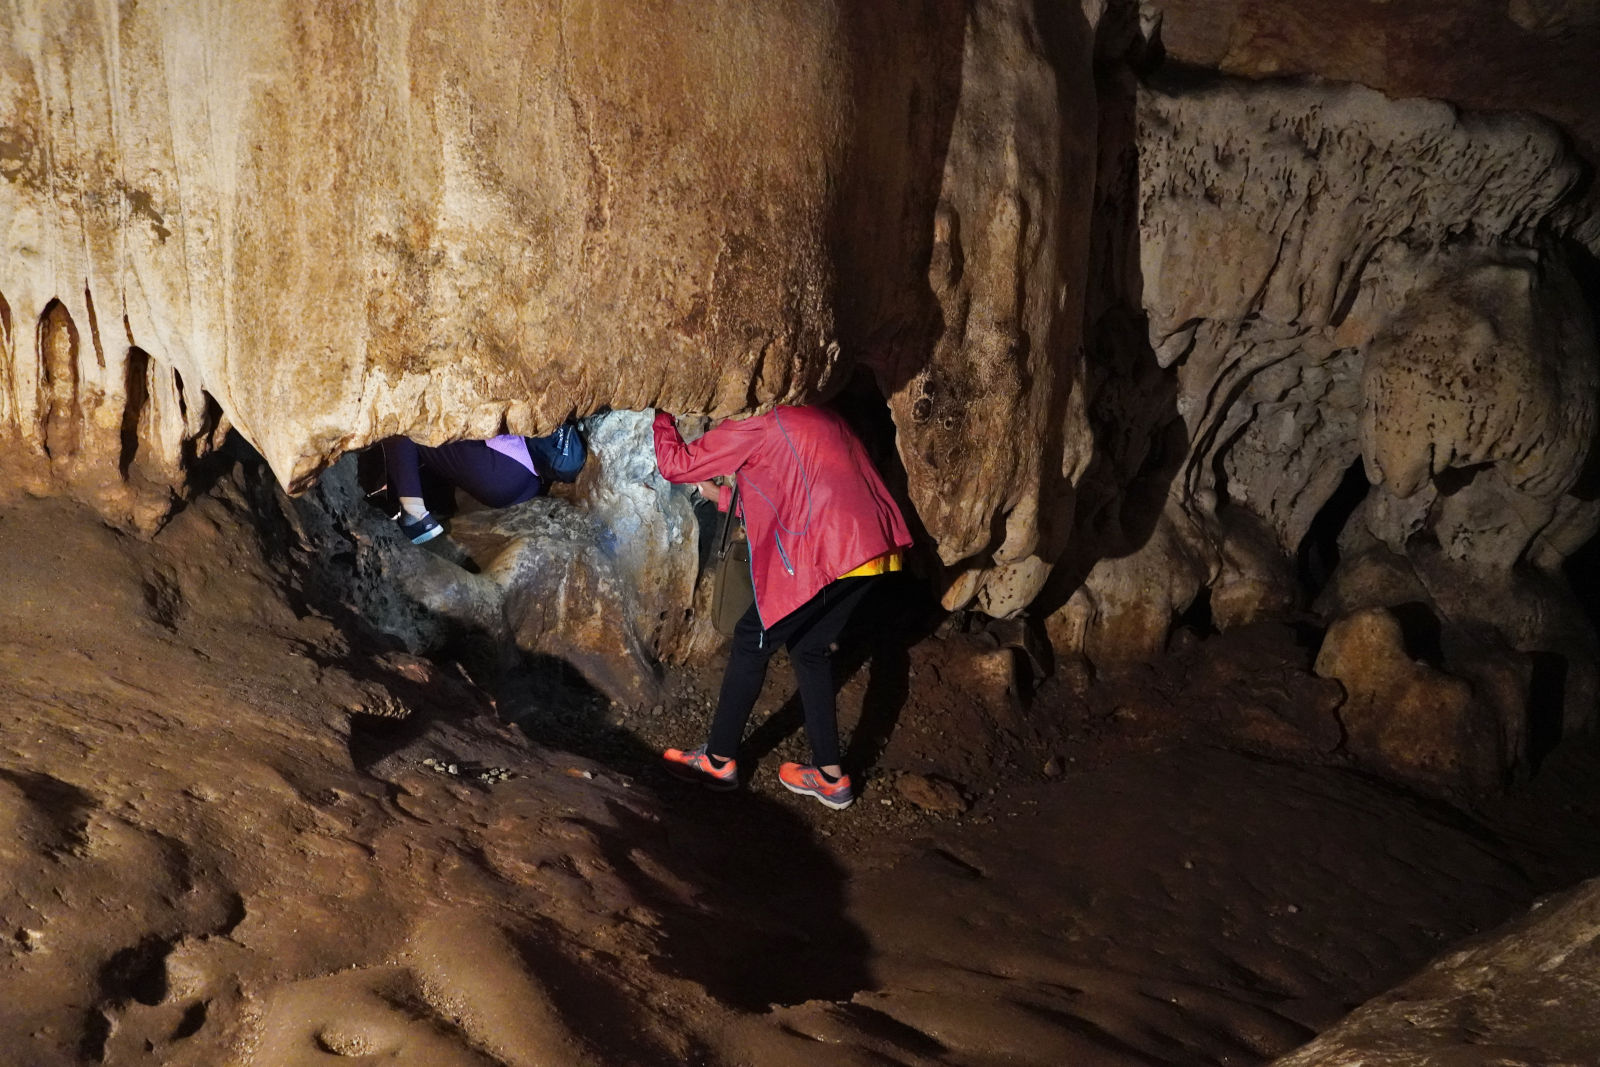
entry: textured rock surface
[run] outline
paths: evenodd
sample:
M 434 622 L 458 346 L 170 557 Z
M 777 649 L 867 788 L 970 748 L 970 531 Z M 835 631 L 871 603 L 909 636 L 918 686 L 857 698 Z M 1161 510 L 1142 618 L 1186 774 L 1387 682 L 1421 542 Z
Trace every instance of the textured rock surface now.
M 702 614 L 687 610 L 696 603 L 699 568 L 697 523 L 687 490 L 668 484 L 654 468 L 649 415 L 615 411 L 582 421 L 590 456 L 576 485 L 504 510 L 470 510 L 448 521 L 449 538 L 425 550 L 404 542 L 385 515 L 361 502 L 350 462 L 335 468 L 294 510 L 319 559 L 318 582 L 333 599 L 352 604 L 374 628 L 400 640 L 413 650 L 433 649 L 462 634 L 479 635 L 506 655 L 552 656 L 568 664 L 605 696 L 636 708 L 655 700 L 661 665 L 712 647 L 718 641 Z
M 1160 78 L 1137 97 L 1138 241 L 1092 327 L 1104 367 L 1089 410 L 1100 450 L 1080 496 L 1078 561 L 1087 576 L 1050 626 L 1058 641 L 1101 660 L 1143 657 L 1162 647 L 1173 619 L 1205 593 L 1213 619 L 1223 626 L 1282 612 L 1320 588 L 1334 563 L 1382 543 L 1422 574 L 1423 600 L 1455 632 L 1486 626 L 1515 652 L 1561 657 L 1570 669 L 1564 726 L 1578 729 L 1593 722 L 1592 632 L 1548 573 L 1596 531 L 1590 491 L 1578 485 L 1594 445 L 1600 362 L 1590 305 L 1575 277 L 1584 170 L 1555 129 L 1525 116 L 1469 116 L 1439 102 L 1392 100 L 1362 88 L 1238 83 Z M 1505 732 L 1526 722 L 1529 699 L 1495 683 Z M 1398 600 L 1355 601 L 1346 586 L 1340 611 Z
M 1366 1005 L 1302 1049 L 1274 1062 L 1279 1067 L 1353 1067 L 1380 1063 L 1388 1067 L 1533 1067 L 1545 1064 L 1582 1064 L 1600 1062 L 1600 1018 L 1588 1008 L 1600 997 L 1600 882 L 1591 881 L 1564 895 L 1541 903 L 1526 918 L 1439 959 L 1417 976 Z
M 679 406 L 731 408 L 799 394 L 827 377 L 833 273 L 823 253 L 827 182 L 842 160 L 849 67 L 837 14 L 799 4 L 711 6 L 695 25 L 637 5 L 391 6 L 364 19 L 295 2 L 140 9 L 87 1 L 14 7 L 6 14 L 0 105 L 9 168 L 0 229 L 6 236 L 5 294 L 23 344 L 9 392 L 13 428 L 31 444 L 73 386 L 120 409 L 134 343 L 183 376 L 191 408 L 207 392 L 291 485 L 351 445 L 399 430 L 430 438 L 489 435 L 504 421 L 529 432 L 605 402 L 641 408 L 663 394 Z M 57 336 L 70 322 L 77 344 L 77 375 L 66 374 L 64 341 L 39 374 L 25 340 L 59 298 Z
M 1316 674 L 1341 682 L 1347 695 L 1338 712 L 1346 733 L 1346 749 L 1356 760 L 1391 777 L 1407 778 L 1440 787 L 1465 783 L 1484 789 L 1499 785 L 1505 769 L 1518 762 L 1526 730 L 1524 721 L 1502 722 L 1496 688 L 1486 686 L 1481 694 L 1468 682 L 1419 660 L 1407 647 L 1402 624 L 1388 610 L 1374 606 L 1339 619 L 1329 629 L 1315 663 Z M 1526 692 L 1528 678 L 1524 672 L 1509 688 Z
M 1558 503 L 1580 476 L 1595 437 L 1595 410 L 1600 401 L 1600 353 L 1581 293 L 1559 259 L 1531 257 L 1519 263 L 1476 260 L 1413 296 L 1371 343 L 1363 368 L 1360 438 L 1369 476 L 1399 498 L 1410 498 L 1433 479 L 1456 468 L 1455 478 L 1436 489 L 1438 513 L 1430 524 L 1447 555 L 1503 570 L 1515 562 L 1554 517 Z M 1400 542 L 1405 534 L 1393 530 L 1385 540 Z
M 1281 611 L 1311 591 L 1293 565 L 1314 541 L 1404 551 L 1426 534 L 1488 587 L 1525 564 L 1551 573 L 1600 526 L 1600 504 L 1573 489 L 1593 440 L 1597 347 L 1582 287 L 1600 237 L 1579 158 L 1549 123 L 1348 87 L 1133 75 L 1160 54 L 1142 35 L 1158 30 L 1174 54 L 1242 73 L 1353 72 L 1387 88 L 1477 100 L 1459 73 L 1433 78 L 1397 38 L 1307 58 L 1335 29 L 1243 1 L 1037 5 L 1011 0 L 705 6 L 693 23 L 635 4 L 531 1 L 437 12 L 406 4 L 358 20 L 291 1 L 185 10 L 77 1 L 13 6 L 0 19 L 0 317 L 8 371 L 0 379 L 7 487 L 82 495 L 117 520 L 156 526 L 229 425 L 240 430 L 295 489 L 342 451 L 399 430 L 424 439 L 546 429 L 573 410 L 666 408 L 726 413 L 829 392 L 866 367 L 894 417 L 905 492 L 946 570 L 943 602 L 1002 616 L 1063 606 L 1062 648 L 1123 660 L 1163 647 L 1171 619 L 1207 592 L 1216 621 L 1233 626 Z M 1505 97 L 1589 129 L 1561 96 L 1574 74 L 1567 50 L 1596 29 L 1573 5 L 1528 0 L 1494 9 L 1492 23 L 1541 44 L 1550 69 Z M 1373 488 L 1338 537 L 1310 536 L 1358 462 Z M 1361 7 L 1374 25 L 1422 17 Z
M 676 11 L 619 2 L 399 5 L 359 18 L 289 0 L 180 9 L 80 0 L 12 6 L 0 20 L 0 280 L 8 370 L 0 394 L 12 484 L 85 496 L 122 521 L 159 523 L 191 457 L 231 423 L 296 490 L 341 452 L 398 431 L 424 440 L 546 430 L 573 410 L 665 408 L 726 414 L 835 389 L 855 365 L 871 366 L 900 423 L 909 492 L 945 559 L 971 571 L 961 593 L 1002 614 L 1028 603 L 1064 544 L 1071 501 L 1062 471 L 1081 461 L 1082 422 L 1059 414 L 1080 372 L 1077 307 L 1093 149 L 1092 24 L 1077 8 L 1039 17 L 1021 0 L 925 0 L 911 5 L 713 2 L 685 22 Z
M 482 513 L 477 531 L 463 531 L 461 538 L 481 542 L 485 534 L 504 543 L 485 572 L 503 591 L 505 620 L 516 646 L 522 651 L 555 656 L 573 665 L 600 690 L 613 699 L 638 708 L 657 698 L 660 664 L 716 642 L 704 615 L 692 614 L 698 574 L 697 523 L 687 491 L 662 480 L 652 460 L 650 418 L 633 413 L 609 413 L 593 420 L 587 436 L 592 460 L 572 502 L 547 497 L 501 513 Z
M 1028 606 L 1066 544 L 1070 528 L 1071 486 L 1091 457 L 1092 443 L 1082 413 L 1081 318 L 1098 117 L 1092 76 L 1093 26 L 1069 4 L 1047 16 L 1046 9 L 1008 0 L 973 5 L 969 17 L 960 102 L 954 115 L 936 215 L 928 277 L 942 329 L 929 356 L 901 355 L 880 371 L 899 432 L 913 500 L 945 563 L 969 568 L 945 596 L 949 608 L 973 603 L 991 615 L 1011 615 Z
M 1600 47 L 1600 10 L 1586 0 L 1416 0 L 1403 4 L 1350 0 L 1315 0 L 1287 5 L 1268 0 L 1140 0 L 1148 21 L 1159 21 L 1161 39 L 1171 55 L 1189 64 L 1253 78 L 1312 76 L 1367 85 L 1393 96 L 1444 99 L 1487 110 L 1518 110 L 1546 115 L 1564 124 L 1592 152 L 1600 143 L 1600 118 L 1593 107 L 1592 57 Z

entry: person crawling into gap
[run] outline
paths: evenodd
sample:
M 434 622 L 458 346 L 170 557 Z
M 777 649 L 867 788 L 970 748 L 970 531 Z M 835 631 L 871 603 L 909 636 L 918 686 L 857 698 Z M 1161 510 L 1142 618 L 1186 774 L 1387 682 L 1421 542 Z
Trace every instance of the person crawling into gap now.
M 783 407 L 751 418 L 723 420 L 694 442 L 684 442 L 673 415 L 658 411 L 652 427 L 659 471 L 669 482 L 688 483 L 731 475 L 736 485 L 716 488 L 721 511 L 735 498 L 747 532 L 754 599 L 734 628 L 730 655 L 707 743 L 691 750 L 669 749 L 662 754 L 670 771 L 715 789 L 732 790 L 739 786 L 736 758 L 747 720 L 762 687 L 769 658 L 779 644 L 787 646 L 798 686 L 813 763 L 782 763 L 778 780 L 791 792 L 811 796 L 830 808 L 843 809 L 856 799 L 851 780 L 841 767 L 831 652 L 848 619 L 873 584 L 874 576 L 901 569 L 901 552 L 913 543 L 903 516 L 857 438 L 841 416 L 823 407 Z
M 485 440 L 460 440 L 436 446 L 419 445 L 406 436 L 390 436 L 381 444 L 390 495 L 399 512 L 394 517 L 401 531 L 413 544 L 424 544 L 445 532 L 442 525 L 428 510 L 423 496 L 422 477 L 424 469 L 488 507 L 505 508 L 544 494 L 553 481 L 574 481 L 586 459 L 586 449 L 575 422 L 569 421 L 552 434 L 536 438 L 504 434 Z

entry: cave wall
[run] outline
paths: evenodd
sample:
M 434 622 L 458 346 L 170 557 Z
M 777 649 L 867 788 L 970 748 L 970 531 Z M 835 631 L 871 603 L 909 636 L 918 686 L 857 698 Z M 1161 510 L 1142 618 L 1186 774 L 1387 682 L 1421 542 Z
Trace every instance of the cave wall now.
M 0 269 L 7 373 L 0 382 L 0 418 L 9 486 L 82 495 L 122 522 L 157 525 L 184 484 L 184 466 L 232 426 L 261 452 L 285 486 L 297 492 L 341 453 L 398 431 L 426 440 L 546 430 L 572 412 L 653 407 L 724 414 L 825 395 L 862 364 L 874 373 L 898 420 L 909 494 L 942 557 L 965 572 L 956 600 L 1014 613 L 1031 599 L 1064 543 L 1082 419 L 1060 418 L 1078 371 L 1083 212 L 1093 185 L 1094 96 L 1087 74 L 1095 7 L 1039 10 L 1021 0 L 698 4 L 691 19 L 674 6 L 615 3 L 394 4 L 358 15 L 301 3 L 152 5 L 79 0 L 11 5 L 0 17 Z
M 1184 71 L 1149 78 L 1136 92 L 1137 239 L 1089 325 L 1100 370 L 1089 413 L 1103 450 L 1081 492 L 1077 547 L 1089 561 L 1049 624 L 1056 643 L 1104 665 L 1160 653 L 1178 618 L 1201 599 L 1220 628 L 1311 611 L 1328 623 L 1377 607 L 1410 619 L 1379 657 L 1326 654 L 1349 693 L 1365 692 L 1387 723 L 1417 680 L 1397 668 L 1390 692 L 1370 693 L 1375 662 L 1431 659 L 1435 685 L 1413 700 L 1417 720 L 1374 737 L 1365 758 L 1407 776 L 1490 785 L 1525 758 L 1531 715 L 1554 714 L 1556 733 L 1592 728 L 1599 685 L 1594 635 L 1560 573 L 1561 562 L 1600 528 L 1586 471 L 1594 454 L 1600 366 L 1592 299 L 1578 280 L 1594 253 L 1585 243 L 1591 171 L 1558 128 L 1528 115 L 1474 114 L 1434 100 L 1395 100 L 1363 87 L 1233 81 Z M 1308 574 L 1307 552 L 1320 546 L 1332 573 Z M 1344 712 L 1354 749 L 1361 735 L 1355 696 Z M 1535 680 L 1551 661 L 1562 680 L 1552 688 Z M 1360 500 L 1339 499 L 1355 478 Z
M 396 430 L 431 439 L 548 427 L 572 410 L 669 404 L 726 411 L 800 395 L 826 381 L 833 360 L 832 269 L 825 251 L 829 174 L 837 173 L 847 141 L 848 68 L 839 11 L 792 3 L 711 5 L 689 22 L 665 8 L 623 4 L 387 5 L 362 14 L 298 3 L 136 6 L 87 1 L 13 5 L 5 16 L 0 109 L 6 164 L 4 290 L 19 343 L 6 398 L 12 434 L 47 449 L 51 416 L 78 402 L 90 424 L 90 394 L 112 408 L 128 397 L 126 351 L 136 345 L 182 376 L 187 396 L 208 393 L 292 488 L 346 449 Z M 27 359 L 32 322 L 61 341 L 41 340 L 42 360 Z M 151 445 L 172 453 L 170 434 Z
M 12 4 L 0 16 L 0 445 L 7 490 L 73 493 L 135 527 L 159 525 L 227 428 L 238 429 L 294 492 L 344 452 L 398 431 L 426 440 L 546 430 L 572 412 L 658 407 L 719 415 L 828 395 L 864 367 L 893 415 L 906 495 L 940 562 L 946 607 L 1044 616 L 1057 647 L 1109 663 L 1159 652 L 1176 616 L 1203 595 L 1222 627 L 1293 610 L 1318 589 L 1330 618 L 1422 592 L 1443 616 L 1489 625 L 1512 650 L 1582 652 L 1572 609 L 1550 578 L 1600 521 L 1582 473 L 1595 437 L 1596 342 L 1587 276 L 1600 243 L 1588 113 L 1572 107 L 1575 54 L 1600 31 L 1579 4 L 1476 1 L 1489 34 L 1438 4 L 1424 5 L 1463 45 L 1447 71 L 1394 35 L 1360 48 L 1345 26 L 1422 17 L 1327 0 L 1320 20 L 1240 0 L 1039 4 L 1013 0 L 698 4 L 692 20 L 668 5 L 520 0 L 436 10 L 411 2 L 353 16 L 296 2 L 139 5 L 76 0 Z M 1359 468 L 1371 489 L 1334 533 L 1344 564 L 1310 589 L 1295 565 L 1338 490 Z M 1566 131 L 1526 113 L 1476 113 L 1404 92 L 1526 107 L 1568 122 Z M 1302 80 L 1228 80 L 1198 67 L 1250 75 L 1347 75 L 1391 91 Z M 1501 69 L 1518 56 L 1514 83 L 1492 100 L 1466 68 Z

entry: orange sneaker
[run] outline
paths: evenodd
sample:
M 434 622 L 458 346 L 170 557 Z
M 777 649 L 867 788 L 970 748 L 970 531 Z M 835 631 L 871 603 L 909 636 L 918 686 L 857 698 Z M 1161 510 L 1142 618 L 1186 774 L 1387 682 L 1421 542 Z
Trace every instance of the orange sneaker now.
M 713 790 L 726 791 L 736 790 L 739 784 L 736 761 L 731 758 L 727 759 L 720 768 L 716 767 L 703 745 L 688 751 L 670 748 L 662 753 L 670 772 L 685 780 L 698 782 Z
M 837 810 L 850 806 L 855 800 L 850 776 L 842 775 L 836 780 L 830 780 L 817 767 L 785 761 L 779 768 L 778 777 L 784 787 L 795 793 L 814 797 L 826 806 Z

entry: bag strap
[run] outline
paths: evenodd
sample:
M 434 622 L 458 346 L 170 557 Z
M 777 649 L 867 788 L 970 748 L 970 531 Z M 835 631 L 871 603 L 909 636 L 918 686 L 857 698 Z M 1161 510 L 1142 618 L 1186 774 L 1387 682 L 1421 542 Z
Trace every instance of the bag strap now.
M 718 559 L 726 555 L 731 543 L 739 496 L 739 483 L 735 477 L 733 490 L 727 511 L 723 513 L 717 552 Z

